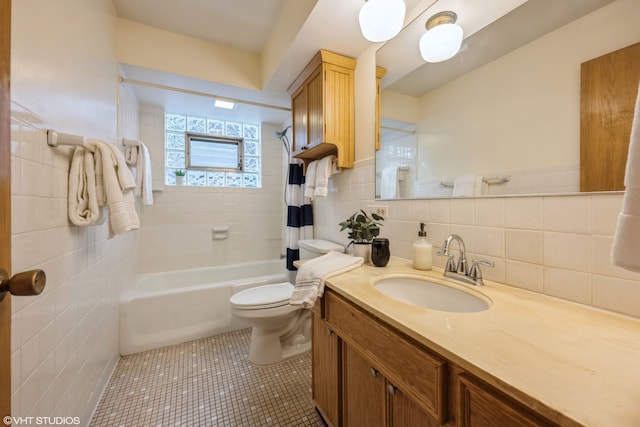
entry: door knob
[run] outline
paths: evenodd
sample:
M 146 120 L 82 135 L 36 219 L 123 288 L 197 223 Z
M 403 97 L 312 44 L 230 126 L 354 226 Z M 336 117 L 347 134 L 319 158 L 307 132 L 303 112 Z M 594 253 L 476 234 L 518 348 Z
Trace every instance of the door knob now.
M 3 299 L 7 292 L 16 296 L 31 296 L 40 294 L 44 289 L 46 282 L 46 276 L 44 271 L 39 269 L 22 272 L 17 274 L 10 278 L 4 269 L 0 269 L 0 301 Z

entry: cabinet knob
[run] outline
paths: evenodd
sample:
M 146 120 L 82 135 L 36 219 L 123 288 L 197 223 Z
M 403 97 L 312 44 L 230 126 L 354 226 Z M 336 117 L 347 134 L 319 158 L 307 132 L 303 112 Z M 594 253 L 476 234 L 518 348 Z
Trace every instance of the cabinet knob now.
M 327 336 L 332 336 L 334 332 L 328 328 L 327 327 L 326 332 Z
M 372 378 L 377 378 L 379 374 L 379 373 L 376 369 L 372 368 L 371 367 L 370 372 Z
M 396 394 L 397 388 L 391 384 L 388 384 L 387 387 L 388 393 L 393 396 L 397 395 Z

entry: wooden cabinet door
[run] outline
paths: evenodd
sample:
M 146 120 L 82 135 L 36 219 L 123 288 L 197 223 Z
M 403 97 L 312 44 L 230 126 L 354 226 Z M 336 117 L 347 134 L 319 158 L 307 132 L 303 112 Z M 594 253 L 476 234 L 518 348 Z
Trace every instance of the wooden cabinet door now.
M 350 427 L 364 426 L 369 427 L 384 427 L 386 423 L 385 378 L 378 372 L 351 346 L 344 342 L 343 349 L 343 365 L 342 379 L 343 401 L 343 425 Z
M 340 398 L 339 394 L 340 390 L 339 383 L 339 358 L 340 344 L 338 336 L 328 328 L 327 324 L 318 316 L 314 314 L 312 316 L 312 391 L 313 397 L 316 407 L 329 426 L 340 426 L 340 421 L 339 406 Z
M 532 427 L 555 426 L 535 414 L 525 407 L 513 401 L 508 397 L 463 373 L 459 378 L 460 392 L 459 422 L 460 427 L 494 427 L 498 426 L 521 427 Z
M 400 390 L 394 387 L 391 383 L 387 383 L 388 402 L 389 402 L 388 408 L 389 418 L 388 423 L 389 427 L 405 427 L 409 426 L 416 427 L 441 427 L 440 423 L 427 413 L 421 409 L 422 408 L 409 398 Z
M 307 115 L 308 111 L 307 104 L 307 93 L 306 86 L 302 85 L 292 97 L 292 109 L 293 131 L 293 144 L 291 148 L 291 153 L 296 153 L 302 150 L 307 144 L 308 135 L 307 122 Z
M 307 146 L 311 147 L 324 142 L 324 120 L 323 109 L 324 105 L 323 88 L 323 78 L 322 67 L 319 67 L 309 78 L 305 85 L 307 89 L 307 99 L 308 135 Z

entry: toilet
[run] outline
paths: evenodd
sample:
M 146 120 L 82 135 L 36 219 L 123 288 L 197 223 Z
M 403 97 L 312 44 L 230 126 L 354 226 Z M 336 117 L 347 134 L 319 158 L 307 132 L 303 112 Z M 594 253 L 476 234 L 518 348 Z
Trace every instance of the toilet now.
M 261 366 L 273 364 L 303 354 L 311 349 L 311 325 L 310 310 L 291 307 L 289 303 L 294 286 L 288 282 L 280 283 L 263 285 L 241 291 L 230 297 L 231 309 L 233 315 L 249 323 L 252 328 L 250 350 L 248 359 L 252 364 Z M 300 255 L 301 260 L 318 257 L 331 251 L 345 252 L 343 246 L 329 241 L 317 239 L 299 241 Z

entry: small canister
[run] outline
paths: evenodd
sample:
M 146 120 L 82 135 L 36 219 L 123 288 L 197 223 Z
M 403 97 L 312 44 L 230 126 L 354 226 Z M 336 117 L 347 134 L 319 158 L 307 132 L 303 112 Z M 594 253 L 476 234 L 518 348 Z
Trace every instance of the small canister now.
M 389 240 L 386 238 L 374 238 L 372 243 L 371 256 L 371 261 L 375 266 L 382 267 L 386 266 L 390 258 L 390 253 Z

